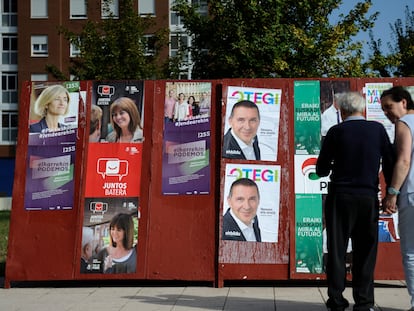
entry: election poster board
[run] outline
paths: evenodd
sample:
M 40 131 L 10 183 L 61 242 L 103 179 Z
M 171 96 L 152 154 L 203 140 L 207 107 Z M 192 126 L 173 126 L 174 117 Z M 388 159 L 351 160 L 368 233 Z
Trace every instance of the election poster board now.
M 29 135 L 28 137 L 27 158 L 25 190 L 25 209 L 30 211 L 39 210 L 68 210 L 73 209 L 74 185 L 74 174 L 77 134 L 78 132 L 79 82 L 64 82 L 60 83 L 38 82 L 32 82 L 30 89 Z
M 342 122 L 334 108 L 335 94 L 350 91 L 350 80 L 323 80 L 319 81 L 294 81 L 294 102 L 295 110 L 294 114 L 295 142 L 294 169 L 295 183 L 295 273 L 319 274 L 325 271 L 327 253 L 324 214 L 324 203 L 327 193 L 329 177 L 319 177 L 316 173 L 316 164 L 323 138 L 329 128 Z M 348 246 L 348 266 L 350 270 L 352 246 Z
M 211 127 L 211 82 L 166 82 L 165 109 L 163 135 L 162 176 L 162 195 L 202 195 L 210 193 L 210 173 Z
M 140 209 L 141 168 L 144 136 L 143 129 L 143 81 L 103 82 L 96 81 L 93 86 L 91 103 L 87 103 L 89 113 L 89 137 L 86 164 L 86 168 L 83 221 L 80 266 L 80 273 L 88 274 L 93 273 L 115 274 L 136 273 L 138 232 Z

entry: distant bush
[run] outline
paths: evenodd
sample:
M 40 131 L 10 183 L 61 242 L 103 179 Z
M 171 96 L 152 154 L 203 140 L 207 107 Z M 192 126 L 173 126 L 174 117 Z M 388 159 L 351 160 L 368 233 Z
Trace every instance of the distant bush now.
M 7 254 L 8 239 L 9 227 L 10 215 L 10 211 L 0 211 L 0 277 L 5 275 L 5 266 Z

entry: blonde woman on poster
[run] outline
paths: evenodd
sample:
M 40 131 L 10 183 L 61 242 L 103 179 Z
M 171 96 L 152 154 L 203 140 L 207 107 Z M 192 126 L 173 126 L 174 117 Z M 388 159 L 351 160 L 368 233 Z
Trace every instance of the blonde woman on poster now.
M 34 103 L 34 111 L 41 119 L 37 122 L 29 125 L 29 133 L 43 133 L 56 131 L 64 129 L 67 127 L 61 120 L 63 116 L 67 115 L 69 108 L 70 96 L 68 91 L 63 85 L 53 85 L 44 89 Z

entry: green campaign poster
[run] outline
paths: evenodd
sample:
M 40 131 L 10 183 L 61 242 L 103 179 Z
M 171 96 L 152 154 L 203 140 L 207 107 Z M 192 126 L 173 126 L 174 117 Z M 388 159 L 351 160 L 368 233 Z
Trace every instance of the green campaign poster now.
M 295 150 L 295 188 L 296 198 L 295 221 L 295 239 L 296 244 L 295 256 L 296 258 L 295 263 L 296 267 L 295 272 L 300 273 L 322 273 L 323 269 L 323 258 L 322 194 L 323 190 L 321 186 L 322 180 L 316 175 L 315 168 L 316 160 L 320 150 L 321 132 L 320 87 L 320 81 L 295 81 L 294 86 L 294 106 Z
M 295 226 L 296 248 L 296 272 L 301 273 L 322 273 L 323 269 L 323 252 L 322 248 L 323 244 L 323 238 L 322 203 L 322 196 L 319 194 L 296 194 L 296 207 Z
M 320 81 L 294 81 L 294 108 L 295 106 L 294 115 L 295 137 L 295 154 L 319 154 L 320 146 Z

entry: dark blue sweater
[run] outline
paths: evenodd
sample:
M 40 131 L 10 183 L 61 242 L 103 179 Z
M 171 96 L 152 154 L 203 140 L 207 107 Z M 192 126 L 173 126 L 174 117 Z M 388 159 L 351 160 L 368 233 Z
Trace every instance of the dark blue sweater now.
M 394 158 L 393 148 L 388 136 L 383 125 L 375 121 L 368 121 L 360 117 L 350 117 L 341 123 L 332 127 L 328 132 L 321 148 L 320 154 L 317 161 L 316 172 L 319 176 L 328 176 L 331 171 L 331 186 L 336 192 L 375 195 L 378 193 L 380 163 L 382 158 L 382 168 L 387 185 L 391 181 Z

